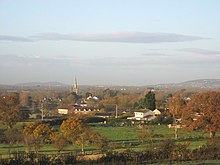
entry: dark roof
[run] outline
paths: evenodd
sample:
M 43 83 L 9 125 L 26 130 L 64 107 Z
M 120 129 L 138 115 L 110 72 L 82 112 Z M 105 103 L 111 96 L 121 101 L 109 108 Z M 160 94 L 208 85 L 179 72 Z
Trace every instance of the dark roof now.
M 147 112 L 152 110 L 149 109 L 140 109 L 138 110 L 133 111 L 135 112 Z
M 109 113 L 96 113 L 95 116 L 111 116 L 111 114 Z

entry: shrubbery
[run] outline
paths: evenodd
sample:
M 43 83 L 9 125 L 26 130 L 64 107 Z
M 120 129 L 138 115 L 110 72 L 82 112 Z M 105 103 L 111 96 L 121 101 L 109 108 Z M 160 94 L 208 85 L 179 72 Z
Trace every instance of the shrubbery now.
M 82 164 L 135 164 L 146 163 L 148 164 L 153 163 L 170 162 L 168 163 L 174 162 L 194 160 L 209 160 L 220 159 L 220 139 L 215 138 L 207 142 L 207 144 L 198 149 L 192 150 L 192 151 L 188 149 L 189 143 L 175 143 L 174 141 L 170 140 L 163 141 L 160 146 L 156 149 L 147 150 L 139 152 L 134 151 L 129 149 L 123 152 L 109 152 L 103 155 L 102 157 L 95 160 L 89 160 L 77 159 L 77 155 L 71 154 L 63 154 L 48 156 L 45 155 L 29 154 L 18 155 L 11 159 L 0 160 L 0 164 L 4 165 L 15 164 L 25 164 L 29 165 L 46 164 Z

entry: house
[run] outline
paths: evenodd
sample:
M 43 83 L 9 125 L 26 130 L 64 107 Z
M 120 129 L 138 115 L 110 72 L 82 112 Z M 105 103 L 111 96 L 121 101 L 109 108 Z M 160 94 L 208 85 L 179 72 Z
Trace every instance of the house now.
M 86 101 L 81 101 L 79 105 L 82 107 L 87 107 L 87 105 Z
M 161 111 L 160 111 L 157 109 L 156 109 L 153 111 L 156 116 L 157 116 L 161 115 Z
M 100 101 L 99 100 L 99 98 L 95 96 L 89 96 L 85 99 L 88 100 Z
M 86 114 L 92 112 L 99 112 L 100 110 L 101 109 L 90 107 L 83 107 L 77 106 L 79 107 L 75 107 L 74 112 L 77 113 L 82 113 Z
M 58 114 L 67 115 L 68 114 L 69 110 L 68 108 L 58 108 Z
M 136 116 L 132 117 L 128 117 L 127 119 L 134 120 L 142 120 L 149 121 L 155 119 L 155 117 L 156 117 L 154 112 L 148 109 L 140 109 L 142 110 L 138 110 L 134 112 L 134 115 Z

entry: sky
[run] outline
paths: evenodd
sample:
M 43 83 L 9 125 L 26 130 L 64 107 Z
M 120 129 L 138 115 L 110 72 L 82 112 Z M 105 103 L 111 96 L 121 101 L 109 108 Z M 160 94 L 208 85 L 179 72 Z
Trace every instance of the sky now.
M 49 82 L 56 81 L 68 84 L 72 84 L 76 76 L 79 85 L 150 85 L 154 84 L 182 82 L 197 79 L 220 79 L 220 0 L 214 0 L 113 0 L 21 0 L 17 1 L 11 0 L 0 0 L 0 84 L 10 84 L 30 82 Z

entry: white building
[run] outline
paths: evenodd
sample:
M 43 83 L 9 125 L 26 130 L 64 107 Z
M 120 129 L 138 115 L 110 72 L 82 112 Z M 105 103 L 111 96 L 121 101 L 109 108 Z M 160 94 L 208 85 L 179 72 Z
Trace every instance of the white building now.
M 95 96 L 89 96 L 85 99 L 88 100 L 100 101 L 99 100 L 99 98 Z
M 156 109 L 153 111 L 156 116 L 162 115 L 161 114 L 161 112 L 157 109 Z
M 64 115 L 68 114 L 68 108 L 59 108 L 58 110 L 58 114 L 64 114 Z
M 97 108 L 89 107 L 76 107 L 74 110 L 75 113 L 82 113 L 86 114 L 92 112 L 97 112 L 101 111 Z
M 155 117 L 156 117 L 154 112 L 148 109 L 140 109 L 142 110 L 138 110 L 134 112 L 134 115 L 136 116 L 132 117 L 128 117 L 127 119 L 134 120 L 144 120 L 149 121 L 155 119 Z

